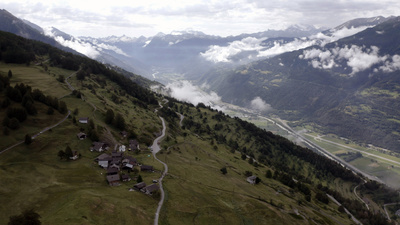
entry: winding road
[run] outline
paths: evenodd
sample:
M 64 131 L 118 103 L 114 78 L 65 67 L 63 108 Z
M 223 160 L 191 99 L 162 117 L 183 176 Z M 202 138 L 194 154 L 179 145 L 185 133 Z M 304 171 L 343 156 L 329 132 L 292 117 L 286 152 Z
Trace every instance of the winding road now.
M 168 168 L 167 164 L 158 159 L 156 155 L 161 149 L 160 145 L 159 144 L 160 140 L 165 136 L 166 129 L 165 120 L 160 116 L 159 118 L 161 119 L 163 127 L 162 132 L 162 134 L 154 140 L 152 146 L 150 147 L 154 158 L 158 161 L 164 165 L 164 170 L 160 178 L 158 183 L 159 183 L 161 194 L 161 198 L 158 204 L 158 206 L 155 214 L 154 225 L 158 225 L 158 223 L 160 211 L 163 205 L 165 197 L 165 193 L 163 189 L 162 182 L 163 179 L 168 172 Z M 162 109 L 162 105 L 160 103 L 160 105 Z

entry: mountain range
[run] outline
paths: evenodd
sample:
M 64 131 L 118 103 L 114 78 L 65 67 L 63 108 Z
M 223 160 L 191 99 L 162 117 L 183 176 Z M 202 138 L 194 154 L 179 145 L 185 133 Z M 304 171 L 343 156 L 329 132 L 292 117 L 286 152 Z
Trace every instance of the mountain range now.
M 264 60 L 258 61 L 248 65 L 230 70 L 211 71 L 196 82 L 200 83 L 206 83 L 221 96 L 224 101 L 249 107 L 249 102 L 254 98 L 259 97 L 272 106 L 280 116 L 292 121 L 311 123 L 315 123 L 326 133 L 330 132 L 365 143 L 370 143 L 393 150 L 400 151 L 399 145 L 400 135 L 399 125 L 400 117 L 399 113 L 400 107 L 398 100 L 399 95 L 400 43 L 400 17 L 394 17 L 373 27 L 369 28 L 350 36 L 325 44 L 315 45 L 295 51 L 286 53 Z

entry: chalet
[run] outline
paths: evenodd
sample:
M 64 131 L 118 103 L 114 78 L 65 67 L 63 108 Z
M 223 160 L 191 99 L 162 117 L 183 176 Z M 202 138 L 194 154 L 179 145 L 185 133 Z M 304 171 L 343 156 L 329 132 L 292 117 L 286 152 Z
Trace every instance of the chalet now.
M 138 183 L 134 185 L 134 189 L 139 190 L 140 190 L 146 187 L 146 183 L 142 182 L 141 182 L 139 183 Z
M 99 160 L 98 163 L 98 165 L 103 168 L 108 168 L 109 164 L 109 161 L 107 160 L 101 159 L 103 160 Z
M 121 177 L 122 179 L 122 181 L 126 182 L 131 180 L 130 176 L 128 175 L 123 174 Z
M 257 176 L 253 175 L 254 176 L 247 177 L 247 182 L 249 182 L 251 184 L 256 184 Z
M 134 165 L 128 163 L 124 165 L 123 165 L 122 169 L 127 170 L 132 170 L 134 166 Z
M 118 168 L 113 167 L 109 167 L 107 170 L 107 175 L 114 175 L 118 174 L 119 171 Z
M 82 117 L 81 119 L 80 117 L 78 121 L 80 122 L 78 123 L 87 124 L 89 120 L 89 117 Z
M 100 152 L 105 151 L 106 147 L 105 143 L 101 142 L 93 142 L 93 145 L 90 150 L 93 151 L 95 151 Z
M 111 156 L 105 153 L 102 154 L 95 158 L 95 161 L 106 160 L 112 161 L 110 160 L 112 159 Z
M 146 188 L 141 189 L 141 191 L 149 195 L 152 195 L 155 191 L 159 190 L 159 186 L 156 184 L 151 184 L 151 185 L 144 187 Z
M 153 170 L 153 166 L 145 165 L 141 165 L 140 167 L 141 171 L 148 171 L 152 172 Z
M 121 159 L 119 158 L 112 158 L 111 163 L 110 161 L 111 166 L 113 164 L 120 165 L 121 161 Z
M 85 133 L 80 132 L 80 133 L 77 134 L 77 136 L 79 140 L 83 140 L 87 138 L 85 137 L 87 137 Z
M 120 179 L 119 174 L 115 174 L 117 175 L 109 175 L 107 176 L 107 180 L 110 186 L 118 186 L 120 183 Z
M 123 152 L 119 152 L 113 151 L 111 154 L 111 156 L 114 160 L 114 158 L 118 158 L 118 159 L 122 160 L 123 154 Z
M 112 163 L 109 163 L 109 168 L 115 168 L 119 170 L 120 170 L 120 164 L 118 163 L 119 164 L 114 163 L 110 162 Z
M 126 156 L 122 161 L 123 166 L 125 164 L 132 164 L 133 166 L 137 165 L 137 160 L 131 156 Z
M 99 166 L 104 168 L 108 168 L 109 164 L 110 163 L 112 159 L 111 156 L 105 153 L 104 153 L 99 156 L 95 158 L 95 161 L 97 161 Z
M 129 146 L 128 150 L 133 151 L 138 150 L 139 148 L 139 144 L 137 140 L 135 139 L 131 140 L 129 140 Z
M 73 156 L 69 157 L 71 160 L 75 160 L 79 158 L 79 155 L 77 151 L 73 151 Z

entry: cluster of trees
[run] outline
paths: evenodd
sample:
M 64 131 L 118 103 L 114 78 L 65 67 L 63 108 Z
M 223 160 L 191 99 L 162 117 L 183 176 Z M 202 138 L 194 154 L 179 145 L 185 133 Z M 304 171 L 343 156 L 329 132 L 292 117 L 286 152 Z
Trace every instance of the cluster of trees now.
M 13 216 L 10 216 L 9 220 L 8 225 L 40 225 L 41 223 L 40 218 L 41 216 L 36 212 L 32 209 L 27 209 L 29 210 L 24 210 L 21 214 Z
M 65 114 L 68 110 L 65 102 L 60 101 L 56 98 L 49 96 L 44 95 L 40 90 L 36 89 L 32 90 L 32 88 L 28 85 L 22 84 L 24 83 L 16 84 L 14 87 L 10 86 L 9 79 L 8 77 L 0 76 L 0 93 L 4 93 L 5 99 L 1 103 L 1 107 L 6 110 L 6 114 L 3 120 L 2 124 L 4 127 L 4 134 L 8 135 L 10 129 L 14 130 L 19 128 L 21 123 L 25 121 L 29 115 L 33 116 L 37 114 L 38 112 L 35 101 L 37 101 L 49 106 L 48 114 L 53 114 L 54 109 L 59 111 L 61 113 Z M 20 104 L 12 104 L 14 102 Z
M 108 109 L 106 113 L 106 115 L 105 120 L 106 124 L 112 124 L 117 128 L 122 131 L 126 129 L 126 125 L 125 120 L 121 114 L 119 113 L 118 113 L 115 115 L 113 110 L 112 109 Z
M 66 160 L 70 160 L 71 157 L 73 157 L 73 153 L 71 148 L 69 147 L 71 146 L 67 146 L 65 150 L 66 151 L 61 150 L 59 151 L 57 155 L 58 155 L 59 158 L 60 156 L 60 160 L 64 159 Z
M 332 196 L 343 205 L 343 207 L 349 210 L 362 224 L 368 225 L 383 224 L 381 225 L 387 224 L 391 224 L 387 220 L 386 216 L 378 212 L 374 212 L 367 209 L 363 203 L 356 199 L 350 199 L 343 197 L 341 193 L 335 190 L 333 190 L 319 184 L 317 187 L 319 195 L 318 196 L 322 202 L 326 201 L 325 199 L 326 193 Z M 396 196 L 392 201 L 400 199 L 397 193 Z

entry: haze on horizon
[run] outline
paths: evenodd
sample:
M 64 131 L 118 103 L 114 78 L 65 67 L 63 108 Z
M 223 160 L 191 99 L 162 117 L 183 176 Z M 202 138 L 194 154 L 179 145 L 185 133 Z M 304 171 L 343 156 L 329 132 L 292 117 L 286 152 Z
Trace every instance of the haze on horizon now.
M 125 0 L 109 1 L 96 1 L 92 0 L 84 1 L 72 0 L 68 1 L 52 0 L 1 0 L 0 8 L 8 11 L 17 17 L 28 20 L 42 27 L 55 27 L 69 34 L 77 36 L 105 37 L 114 35 L 119 36 L 125 35 L 130 37 L 153 36 L 159 32 L 169 33 L 173 31 L 192 30 L 201 31 L 207 34 L 225 36 L 264 31 L 270 29 L 280 30 L 294 24 L 306 24 L 318 27 L 333 27 L 352 19 L 379 16 L 396 16 L 400 11 L 400 2 L 391 0 L 376 1 L 372 0 L 331 0 L 327 1 L 313 0 L 276 1 L 254 0 L 195 0 L 191 1 L 179 0 L 169 0 L 159 1 L 155 0 L 137 1 L 133 2 Z

